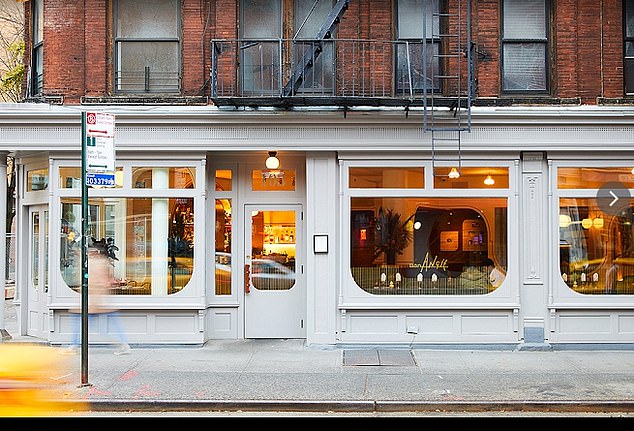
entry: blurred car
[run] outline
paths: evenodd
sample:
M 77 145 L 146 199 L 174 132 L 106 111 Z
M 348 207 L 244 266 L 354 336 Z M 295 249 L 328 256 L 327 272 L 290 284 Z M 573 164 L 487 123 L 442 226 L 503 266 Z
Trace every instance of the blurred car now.
M 70 365 L 68 357 L 60 356 L 59 349 L 49 346 L 24 343 L 0 343 L 0 417 L 53 416 L 68 414 L 86 409 L 82 402 L 72 403 L 63 401 L 63 394 L 60 377 L 69 375 Z
M 254 287 L 260 290 L 288 290 L 294 285 L 296 277 L 294 270 L 274 260 L 268 259 L 252 259 L 251 268 L 251 280 Z

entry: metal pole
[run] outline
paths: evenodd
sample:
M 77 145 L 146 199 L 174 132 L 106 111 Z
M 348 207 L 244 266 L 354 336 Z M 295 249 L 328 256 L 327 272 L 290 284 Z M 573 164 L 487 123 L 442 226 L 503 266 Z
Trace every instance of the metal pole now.
M 86 169 L 87 165 L 86 148 L 87 143 L 86 120 L 86 112 L 82 112 L 81 122 L 82 158 L 82 208 L 81 257 L 82 276 L 81 295 L 81 385 L 86 386 L 90 385 L 88 382 L 88 265 L 87 246 L 88 224 L 88 189 L 86 179 Z

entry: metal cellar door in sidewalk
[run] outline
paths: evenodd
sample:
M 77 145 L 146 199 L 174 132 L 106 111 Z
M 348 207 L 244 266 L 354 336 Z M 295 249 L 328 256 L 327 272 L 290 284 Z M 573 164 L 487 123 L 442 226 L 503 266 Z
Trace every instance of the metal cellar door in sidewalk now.
M 284 205 L 250 204 L 245 206 L 245 248 L 244 295 L 245 338 L 306 338 L 306 289 L 303 276 L 303 263 L 301 259 L 301 205 Z

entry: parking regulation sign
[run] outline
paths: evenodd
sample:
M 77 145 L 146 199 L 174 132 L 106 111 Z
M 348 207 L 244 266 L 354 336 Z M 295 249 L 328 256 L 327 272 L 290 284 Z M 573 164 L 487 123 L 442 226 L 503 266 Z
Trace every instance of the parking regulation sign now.
M 115 169 L 114 127 L 115 120 L 115 116 L 112 114 L 97 112 L 86 112 L 86 172 L 109 172 L 114 173 Z

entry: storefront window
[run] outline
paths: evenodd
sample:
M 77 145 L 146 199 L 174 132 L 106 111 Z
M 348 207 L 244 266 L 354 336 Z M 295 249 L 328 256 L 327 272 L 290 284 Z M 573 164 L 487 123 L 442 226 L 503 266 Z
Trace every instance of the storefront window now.
M 478 295 L 492 292 L 502 284 L 507 270 L 507 216 L 508 198 L 502 197 L 452 198 L 372 197 L 351 197 L 351 273 L 358 286 L 369 293 L 380 295 Z
M 89 234 L 93 241 L 101 242 L 111 250 L 114 257 L 112 270 L 116 285 L 112 287 L 111 293 L 117 295 L 147 295 L 162 296 L 180 292 L 191 279 L 193 268 L 194 246 L 194 198 L 89 198 Z M 81 202 L 79 198 L 61 198 L 61 208 L 60 269 L 64 280 L 70 288 L 78 292 L 81 287 Z
M 634 206 L 631 205 L 614 215 L 603 212 L 597 205 L 596 198 L 559 198 L 559 239 L 560 273 L 563 280 L 570 289 L 582 294 L 634 294 Z M 594 179 L 579 177 L 577 181 L 588 182 Z

